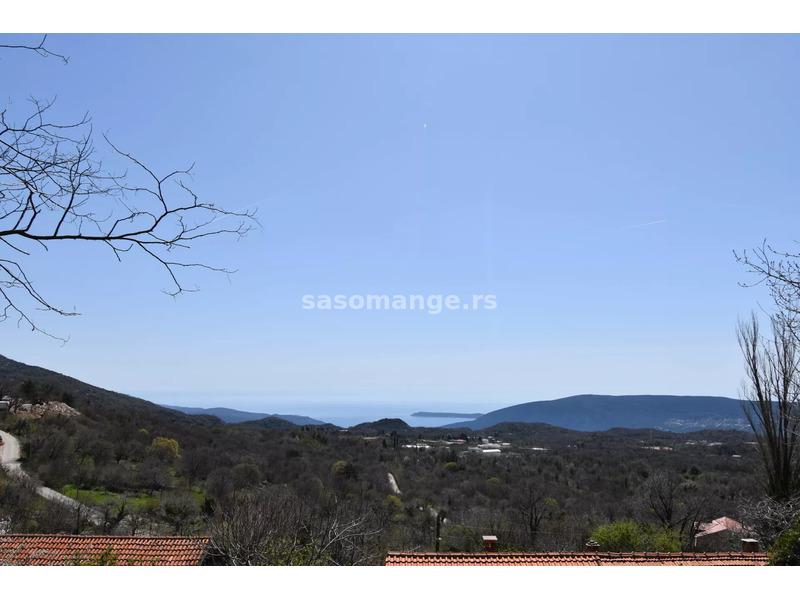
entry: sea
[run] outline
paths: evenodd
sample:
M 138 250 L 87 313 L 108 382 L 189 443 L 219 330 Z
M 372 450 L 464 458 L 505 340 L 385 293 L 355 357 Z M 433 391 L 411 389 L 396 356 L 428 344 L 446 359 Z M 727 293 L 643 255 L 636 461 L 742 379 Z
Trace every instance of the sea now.
M 285 392 L 263 391 L 229 392 L 145 390 L 131 390 L 124 393 L 162 405 L 199 408 L 209 408 L 224 407 L 248 412 L 305 416 L 342 427 L 349 427 L 362 423 L 387 418 L 401 419 L 412 427 L 438 427 L 457 422 L 465 422 L 471 419 L 458 417 L 415 417 L 411 415 L 416 412 L 484 413 L 510 405 L 478 399 L 459 400 L 448 394 L 442 397 L 401 399 L 387 395 L 364 392 L 335 393 L 323 392 Z

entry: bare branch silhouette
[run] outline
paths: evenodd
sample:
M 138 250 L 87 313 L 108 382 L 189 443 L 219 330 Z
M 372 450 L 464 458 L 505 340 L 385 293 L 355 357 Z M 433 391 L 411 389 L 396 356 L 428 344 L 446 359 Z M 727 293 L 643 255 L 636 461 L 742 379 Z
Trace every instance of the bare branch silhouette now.
M 229 269 L 200 262 L 182 260 L 172 252 L 189 249 L 203 238 L 223 235 L 241 238 L 255 226 L 255 210 L 232 211 L 199 199 L 187 184 L 191 168 L 174 170 L 163 176 L 103 136 L 112 154 L 131 164 L 132 172 L 114 173 L 107 170 L 96 156 L 89 115 L 66 125 L 50 120 L 53 101 L 30 100 L 31 110 L 15 120 L 10 103 L 0 111 L 0 303 L 0 321 L 14 319 L 36 331 L 50 335 L 36 324 L 32 310 L 40 310 L 73 317 L 78 312 L 60 307 L 46 299 L 27 272 L 26 262 L 34 253 L 49 249 L 54 243 L 73 242 L 105 246 L 121 261 L 126 252 L 139 253 L 154 262 L 166 272 L 169 286 L 164 292 L 173 296 L 198 290 L 183 284 L 179 273 L 186 269 L 202 269 L 232 274 Z M 46 37 L 36 46 L 0 46 L 33 50 L 43 56 L 54 55 L 66 61 L 65 57 L 45 48 Z

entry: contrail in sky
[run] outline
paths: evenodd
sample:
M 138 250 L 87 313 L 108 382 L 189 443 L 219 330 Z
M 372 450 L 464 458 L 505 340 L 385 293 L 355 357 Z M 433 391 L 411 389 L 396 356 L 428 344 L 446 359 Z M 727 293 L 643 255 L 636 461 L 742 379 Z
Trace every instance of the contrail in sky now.
M 635 228 L 649 226 L 667 222 L 667 221 L 668 220 L 664 219 L 663 220 L 659 220 L 651 222 L 644 223 L 632 226 L 632 228 Z

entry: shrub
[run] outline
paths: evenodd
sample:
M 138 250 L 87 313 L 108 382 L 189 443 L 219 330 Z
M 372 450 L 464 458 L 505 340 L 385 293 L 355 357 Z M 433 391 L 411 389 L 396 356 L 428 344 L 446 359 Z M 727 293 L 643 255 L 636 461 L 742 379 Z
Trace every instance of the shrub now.
M 591 534 L 591 538 L 599 544 L 602 551 L 617 552 L 680 552 L 680 543 L 677 533 L 668 530 L 654 527 L 629 519 L 614 522 L 597 527 Z
M 780 535 L 769 552 L 769 564 L 779 566 L 796 566 L 800 565 L 800 517 L 798 517 L 791 528 Z

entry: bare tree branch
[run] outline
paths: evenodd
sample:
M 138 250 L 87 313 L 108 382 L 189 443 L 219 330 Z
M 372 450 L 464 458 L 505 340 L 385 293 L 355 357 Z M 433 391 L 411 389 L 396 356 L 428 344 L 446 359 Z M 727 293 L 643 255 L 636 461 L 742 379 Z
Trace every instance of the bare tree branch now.
M 365 547 L 368 541 L 379 533 L 381 529 L 369 526 L 369 514 L 347 511 L 335 497 L 325 506 L 315 506 L 305 501 L 291 488 L 284 486 L 270 486 L 259 490 L 225 498 L 216 509 L 213 516 L 207 523 L 214 559 L 218 563 L 232 565 L 334 565 L 371 563 L 374 558 Z
M 771 318 L 771 339 L 760 334 L 757 316 L 753 314 L 749 323 L 740 322 L 738 328 L 739 343 L 745 360 L 747 383 L 743 388 L 744 407 L 746 416 L 754 432 L 766 475 L 765 492 L 776 501 L 787 500 L 800 492 L 800 405 L 800 355 L 797 351 L 797 341 L 787 321 L 776 317 Z
M 778 251 L 768 244 L 765 240 L 759 248 L 740 253 L 734 252 L 735 259 L 745 266 L 748 272 L 756 276 L 756 280 L 749 283 L 739 283 L 743 287 L 752 287 L 762 284 L 766 285 L 777 308 L 776 317 L 785 320 L 790 327 L 793 334 L 798 337 L 798 328 L 800 316 L 800 253 L 793 253 Z
M 169 287 L 162 291 L 172 296 L 198 290 L 181 282 L 180 273 L 187 269 L 201 269 L 229 274 L 232 270 L 202 262 L 182 260 L 175 254 L 189 249 L 204 238 L 222 236 L 241 238 L 255 226 L 255 210 L 232 211 L 199 199 L 184 180 L 191 177 L 190 169 L 179 169 L 162 176 L 130 153 L 124 151 L 103 136 L 112 153 L 131 164 L 133 172 L 114 173 L 105 169 L 94 148 L 90 119 L 85 115 L 74 123 L 60 124 L 48 119 L 54 102 L 29 99 L 32 109 L 23 117 L 13 118 L 10 104 L 0 111 L 0 247 L 0 290 L 0 321 L 12 318 L 36 331 L 46 333 L 36 323 L 31 311 L 40 310 L 64 316 L 77 315 L 77 311 L 64 309 L 47 300 L 34 284 L 26 269 L 26 259 L 37 251 L 48 250 L 53 243 L 72 242 L 106 246 L 120 262 L 126 253 L 140 253 L 166 271 Z M 45 48 L 46 37 L 36 46 L 0 46 L 32 50 L 43 56 L 51 55 L 66 58 Z
M 67 65 L 69 58 L 67 57 L 52 51 L 45 47 L 45 43 L 48 35 L 44 35 L 40 42 L 36 46 L 26 45 L 16 45 L 0 44 L 0 48 L 11 49 L 21 49 L 33 51 L 45 58 L 52 56 L 59 58 Z

